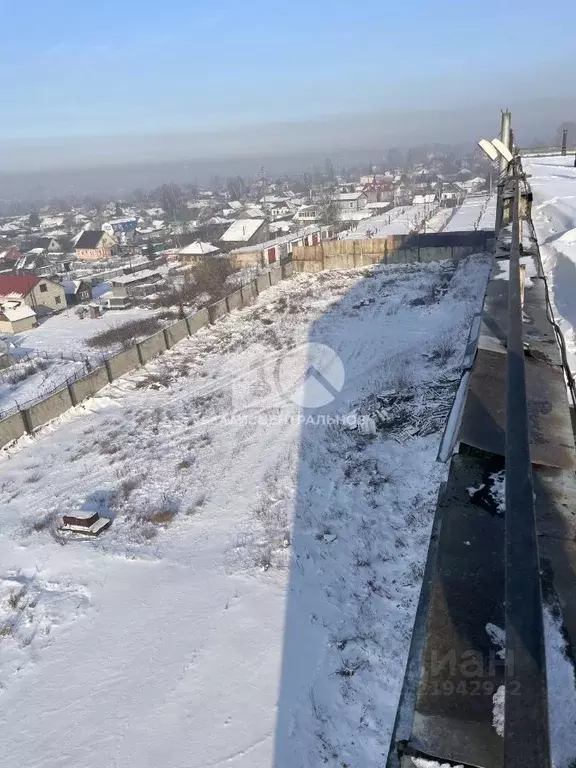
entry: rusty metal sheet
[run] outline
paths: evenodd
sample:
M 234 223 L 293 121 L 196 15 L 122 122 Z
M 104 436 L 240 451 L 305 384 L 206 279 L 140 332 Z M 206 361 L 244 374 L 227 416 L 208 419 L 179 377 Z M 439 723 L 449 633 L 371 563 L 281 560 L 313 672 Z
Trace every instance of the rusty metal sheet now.
M 439 501 L 442 515 L 435 574 L 433 579 L 421 678 L 408 748 L 439 760 L 487 768 L 501 768 L 503 756 L 503 741 L 493 728 L 493 696 L 504 681 L 504 663 L 500 653 L 501 648 L 487 629 L 487 625 L 502 628 L 504 624 L 504 518 L 468 490 L 485 486 L 492 474 L 502 468 L 504 460 L 457 455 L 453 460 L 446 488 Z
M 541 363 L 526 357 L 526 375 L 532 463 L 567 469 L 576 469 L 576 458 L 573 433 L 563 373 L 560 368 Z M 475 365 L 471 377 L 459 437 L 460 442 L 493 454 L 504 455 L 505 439 L 505 411 L 506 355 L 485 349 L 478 349 Z

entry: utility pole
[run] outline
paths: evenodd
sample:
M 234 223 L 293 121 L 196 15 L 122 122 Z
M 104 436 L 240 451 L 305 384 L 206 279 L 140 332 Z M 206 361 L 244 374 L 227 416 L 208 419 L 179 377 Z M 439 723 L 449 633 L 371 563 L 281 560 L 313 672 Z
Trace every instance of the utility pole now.
M 567 142 L 568 130 L 564 128 L 562 136 L 562 143 L 561 154 L 562 156 L 566 156 L 567 152 Z

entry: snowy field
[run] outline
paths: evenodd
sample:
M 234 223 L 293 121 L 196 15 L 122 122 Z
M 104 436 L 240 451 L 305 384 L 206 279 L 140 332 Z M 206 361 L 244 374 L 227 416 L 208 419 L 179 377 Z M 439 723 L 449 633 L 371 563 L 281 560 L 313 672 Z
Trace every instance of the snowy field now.
M 41 358 L 37 358 L 30 360 L 16 363 L 11 367 L 0 372 L 0 414 L 14 407 L 23 406 L 28 402 L 42 395 L 46 395 L 60 385 L 64 380 L 85 369 L 82 363 L 73 361 Z
M 99 351 L 86 345 L 86 340 L 97 334 L 130 321 L 148 318 L 154 315 L 154 311 L 141 308 L 132 308 L 124 310 L 106 310 L 100 319 L 92 319 L 87 317 L 80 319 L 76 314 L 74 307 L 49 317 L 38 326 L 29 331 L 10 337 L 12 341 L 23 349 L 43 351 L 53 354 L 74 352 L 98 357 Z
M 574 330 L 576 326 L 576 170 L 573 156 L 561 157 L 523 157 L 523 167 L 526 173 L 531 174 L 529 181 L 533 194 L 532 218 L 538 239 L 543 267 L 547 276 L 556 318 L 565 338 L 571 371 L 576 374 L 576 340 Z
M 354 229 L 342 234 L 339 239 L 363 239 L 368 237 L 381 238 L 390 235 L 396 235 L 409 234 L 419 228 L 423 221 L 437 206 L 421 205 L 396 207 L 384 214 L 370 218 L 362 222 Z
M 438 489 L 446 468 L 435 461 L 442 425 L 456 387 L 472 314 L 480 307 L 491 260 L 480 254 L 458 264 L 443 262 L 298 275 L 267 291 L 252 308 L 236 312 L 178 345 L 153 364 L 114 383 L 40 432 L 1 452 L 0 471 L 0 752 L 4 766 L 44 768 L 135 766 L 139 768 L 315 768 L 322 765 L 381 768 L 386 755 L 400 689 Z M 97 540 L 68 539 L 55 528 L 60 515 L 83 508 L 113 516 L 113 526 Z
M 496 203 L 496 199 L 495 195 L 491 196 L 484 194 L 468 196 L 445 228 L 445 232 L 466 231 L 472 231 L 475 229 L 494 229 L 495 223 Z
M 153 310 L 134 308 L 121 311 L 107 311 L 100 319 L 78 318 L 74 307 L 63 312 L 49 317 L 33 330 L 8 337 L 10 343 L 18 348 L 15 352 L 22 357 L 35 352 L 48 355 L 47 359 L 42 357 L 23 361 L 0 373 L 0 415 L 19 405 L 23 405 L 54 390 L 70 377 L 84 370 L 83 357 L 87 357 L 95 365 L 101 364 L 103 354 L 111 354 L 121 349 L 120 343 L 104 349 L 89 347 L 85 341 L 95 335 L 133 320 L 149 318 L 156 314 Z M 70 359 L 59 359 L 61 354 Z M 71 359 L 76 354 L 77 360 Z
M 434 215 L 423 224 L 421 231 L 427 233 L 437 233 L 443 231 L 454 212 L 454 208 L 440 208 Z

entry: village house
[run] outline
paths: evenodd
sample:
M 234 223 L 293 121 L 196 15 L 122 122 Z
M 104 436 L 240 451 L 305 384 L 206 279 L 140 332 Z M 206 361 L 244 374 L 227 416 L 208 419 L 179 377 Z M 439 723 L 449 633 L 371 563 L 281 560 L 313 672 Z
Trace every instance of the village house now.
M 264 267 L 282 262 L 290 258 L 295 246 L 315 246 L 326 240 L 332 239 L 336 233 L 336 228 L 327 226 L 323 227 L 312 225 L 297 232 L 291 233 L 253 246 L 249 246 L 233 250 L 229 254 L 235 266 L 242 267 L 255 266 Z
M 85 280 L 65 280 L 61 283 L 64 289 L 68 306 L 72 306 L 90 302 L 92 298 L 92 288 L 91 283 Z
M 159 285 L 164 282 L 162 275 L 157 271 L 145 269 L 133 274 L 122 275 L 112 278 L 110 281 L 112 288 L 112 295 L 117 298 L 143 298 L 157 292 Z
M 316 222 L 320 217 L 320 210 L 318 206 L 312 204 L 308 205 L 304 205 L 295 213 L 294 221 L 303 224 L 311 224 Z
M 112 250 L 115 244 L 114 238 L 109 234 L 101 230 L 86 230 L 81 234 L 76 243 L 75 248 L 76 255 L 80 260 L 91 261 L 108 260 L 112 255 Z
M 231 247 L 242 247 L 257 244 L 266 241 L 269 236 L 268 227 L 264 218 L 237 219 L 221 236 L 220 241 Z
M 22 275 L 0 274 L 0 301 L 16 301 L 24 303 L 33 309 L 38 316 L 61 311 L 67 308 L 65 292 L 61 284 L 51 280 L 32 275 Z
M 11 334 L 15 334 L 31 330 L 37 323 L 37 316 L 34 310 L 22 301 L 0 301 L 0 333 Z
M 125 217 L 111 220 L 102 224 L 102 230 L 118 242 L 125 243 L 134 238 L 139 220 L 133 217 L 129 218 Z
M 334 199 L 343 218 L 347 214 L 359 211 L 366 207 L 368 199 L 364 192 L 354 192 L 350 193 L 342 193 L 335 196 Z
M 210 256 L 214 257 L 220 254 L 220 249 L 208 242 L 204 242 L 199 240 L 195 240 L 178 251 L 178 258 L 182 265 L 197 263 L 206 257 Z

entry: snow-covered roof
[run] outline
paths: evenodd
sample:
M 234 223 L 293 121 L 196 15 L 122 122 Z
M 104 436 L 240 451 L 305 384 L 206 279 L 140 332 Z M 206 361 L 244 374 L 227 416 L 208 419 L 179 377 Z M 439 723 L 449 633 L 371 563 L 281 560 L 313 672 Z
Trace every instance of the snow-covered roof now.
M 9 322 L 25 319 L 31 317 L 35 317 L 36 315 L 35 311 L 25 303 L 15 304 L 5 303 L 7 304 L 0 304 L 0 316 L 4 316 Z
M 435 202 L 435 194 L 428 194 L 426 195 L 416 195 L 413 199 L 412 205 L 427 204 L 431 204 Z
M 233 209 L 236 210 L 242 209 L 243 205 L 240 201 L 234 200 L 235 201 L 230 201 L 227 206 Z
M 60 283 L 64 289 L 65 293 L 71 295 L 75 295 L 79 289 L 82 283 L 82 280 L 64 280 Z
M 361 190 L 360 192 L 348 193 L 341 193 L 335 196 L 335 200 L 340 201 L 353 201 L 358 199 L 365 194 Z
M 142 270 L 133 274 L 125 275 L 114 277 L 110 281 L 110 283 L 124 285 L 143 280 L 162 277 L 158 271 L 152 270 Z
M 217 247 L 208 242 L 204 242 L 197 240 L 179 250 L 179 255 L 205 255 L 220 251 Z
M 239 254 L 245 252 L 252 252 L 258 250 L 265 250 L 272 247 L 297 241 L 307 236 L 315 233 L 328 232 L 329 227 L 321 227 L 313 224 L 290 233 L 256 245 L 234 249 L 230 254 Z
M 255 218 L 253 219 L 238 219 L 224 232 L 220 239 L 225 242 L 244 242 L 250 240 L 263 225 L 266 221 L 262 218 Z

